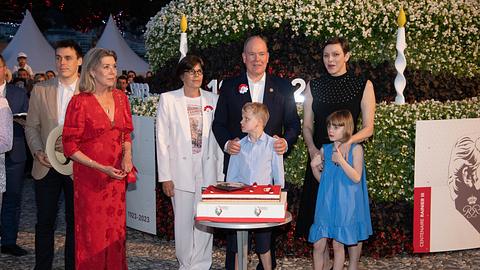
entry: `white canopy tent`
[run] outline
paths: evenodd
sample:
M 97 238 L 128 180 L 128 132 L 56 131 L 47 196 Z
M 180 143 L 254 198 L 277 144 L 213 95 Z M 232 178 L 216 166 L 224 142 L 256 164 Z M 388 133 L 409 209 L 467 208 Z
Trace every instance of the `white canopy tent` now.
M 44 72 L 48 70 L 55 70 L 55 51 L 48 42 L 40 31 L 32 17 L 31 13 L 27 10 L 24 19 L 13 38 L 9 43 L 7 47 L 3 50 L 2 54 L 6 62 L 7 66 L 11 69 L 17 64 L 17 56 L 19 52 L 23 52 L 27 54 L 27 62 L 31 67 L 34 73 L 40 72 Z
M 149 64 L 137 55 L 128 45 L 121 35 L 114 21 L 112 16 L 110 15 L 109 19 L 105 28 L 102 34 L 96 45 L 96 47 L 104 48 L 116 51 L 117 57 L 117 69 L 120 74 L 122 70 L 132 70 L 139 74 L 145 74 L 149 69 Z

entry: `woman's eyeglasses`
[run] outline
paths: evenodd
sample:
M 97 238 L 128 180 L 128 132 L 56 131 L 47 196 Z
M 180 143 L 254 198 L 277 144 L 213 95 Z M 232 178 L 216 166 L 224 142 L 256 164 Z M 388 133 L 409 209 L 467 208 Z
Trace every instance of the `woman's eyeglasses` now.
M 203 70 L 200 69 L 196 70 L 192 69 L 185 72 L 192 76 L 199 76 L 203 75 Z

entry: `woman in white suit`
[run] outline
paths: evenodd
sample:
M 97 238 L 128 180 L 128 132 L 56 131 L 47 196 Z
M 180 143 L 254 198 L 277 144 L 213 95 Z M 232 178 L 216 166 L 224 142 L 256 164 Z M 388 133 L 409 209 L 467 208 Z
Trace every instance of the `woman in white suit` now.
M 209 269 L 212 261 L 212 247 L 213 235 L 208 228 L 196 225 L 194 220 L 196 209 L 196 204 L 201 200 L 201 188 L 213 184 L 217 181 L 223 181 L 224 177 L 222 172 L 223 154 L 212 133 L 212 123 L 218 97 L 217 95 L 200 89 L 203 79 L 203 61 L 200 57 L 188 55 L 179 62 L 177 69 L 177 75 L 183 82 L 183 87 L 177 90 L 161 94 L 157 111 L 157 151 L 158 177 L 162 185 L 163 192 L 172 199 L 175 218 L 174 222 L 176 255 L 180 265 L 179 269 Z

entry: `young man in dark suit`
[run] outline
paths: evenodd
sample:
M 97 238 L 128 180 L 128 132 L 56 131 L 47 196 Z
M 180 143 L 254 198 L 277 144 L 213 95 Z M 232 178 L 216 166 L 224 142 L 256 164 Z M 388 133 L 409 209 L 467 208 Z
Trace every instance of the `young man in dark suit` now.
M 242 133 L 240 124 L 243 105 L 248 102 L 259 102 L 265 104 L 269 110 L 270 118 L 267 123 L 264 132 L 278 139 L 273 146 L 278 154 L 283 154 L 292 148 L 301 131 L 300 122 L 295 103 L 292 85 L 287 80 L 265 73 L 269 58 L 266 38 L 259 36 L 252 36 L 245 41 L 242 58 L 246 68 L 246 72 L 237 77 L 224 80 L 222 85 L 213 123 L 213 132 L 219 144 L 225 151 L 224 170 L 226 174 L 230 155 L 237 155 L 241 149 L 238 141 L 247 134 Z M 235 255 L 235 247 L 227 245 L 226 269 L 234 269 Z M 273 238 L 271 242 L 272 265 L 275 269 L 275 242 Z M 263 265 L 259 264 L 256 269 L 263 269 Z

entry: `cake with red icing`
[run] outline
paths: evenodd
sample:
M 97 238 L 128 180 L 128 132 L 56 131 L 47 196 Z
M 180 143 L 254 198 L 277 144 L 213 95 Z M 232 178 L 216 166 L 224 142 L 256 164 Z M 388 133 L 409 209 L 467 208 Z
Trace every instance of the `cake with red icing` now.
M 212 186 L 210 186 L 202 191 L 202 200 L 198 203 L 197 208 L 196 220 L 204 221 L 223 222 L 245 223 L 250 222 L 283 222 L 285 218 L 287 206 L 287 192 L 282 192 L 280 186 L 270 185 L 255 185 L 250 186 L 237 183 L 233 183 L 234 185 L 220 183 Z
M 242 200 L 267 201 L 280 201 L 281 197 L 281 187 L 278 185 L 260 185 L 254 184 L 250 186 L 239 183 L 222 182 L 215 185 L 211 185 L 202 191 L 202 200 L 207 201 L 219 201 Z

